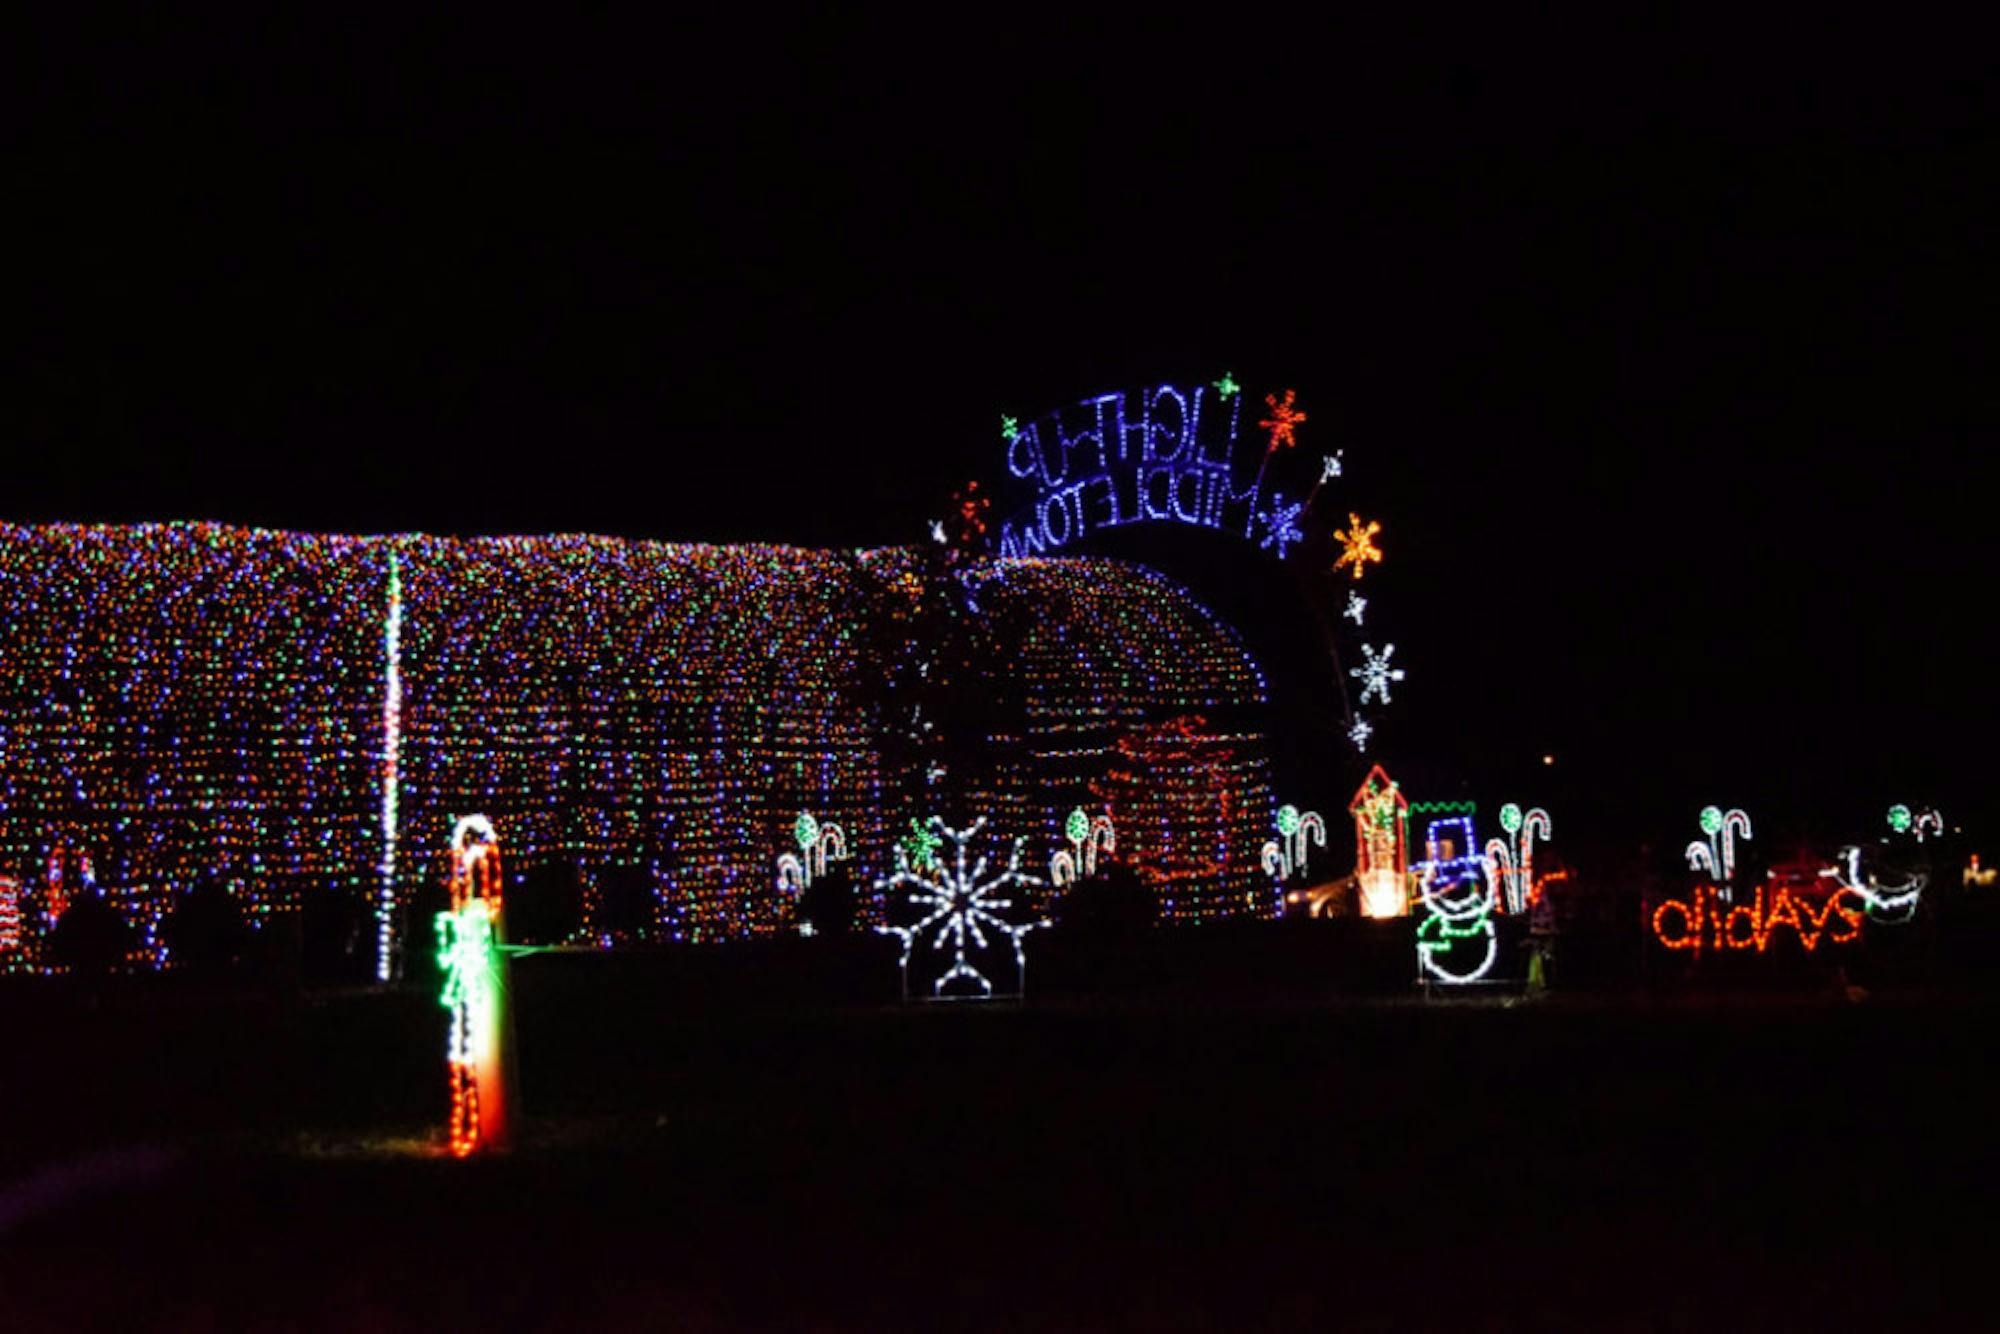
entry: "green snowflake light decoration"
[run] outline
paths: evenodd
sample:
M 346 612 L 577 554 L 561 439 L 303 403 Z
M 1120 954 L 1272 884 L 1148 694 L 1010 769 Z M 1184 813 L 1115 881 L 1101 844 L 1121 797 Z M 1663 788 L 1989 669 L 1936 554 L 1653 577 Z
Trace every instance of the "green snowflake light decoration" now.
M 1232 397 L 1240 391 L 1240 385 L 1234 379 L 1232 373 L 1226 372 L 1221 378 L 1213 382 L 1220 396 L 1225 399 Z
M 809 812 L 800 812 L 794 827 L 794 837 L 802 850 L 810 850 L 820 837 L 820 826 L 815 817 Z
M 943 839 L 928 826 L 912 818 L 910 822 L 910 832 L 898 842 L 904 851 L 911 865 L 918 868 L 929 868 L 934 864 L 936 851 Z
M 1887 815 L 1888 824 L 1895 833 L 1900 834 L 1908 832 L 1913 822 L 1912 812 L 1907 805 L 1897 803 L 1889 808 Z
M 1003 413 L 1001 419 L 1001 432 L 1004 439 L 1010 443 L 1014 441 L 1020 433 L 1018 418 Z

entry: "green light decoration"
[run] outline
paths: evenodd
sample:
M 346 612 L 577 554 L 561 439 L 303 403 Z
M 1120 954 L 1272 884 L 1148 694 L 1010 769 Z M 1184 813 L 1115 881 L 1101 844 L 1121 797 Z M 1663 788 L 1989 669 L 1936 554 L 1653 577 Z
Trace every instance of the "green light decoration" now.
M 490 912 L 485 900 L 476 900 L 458 912 L 439 912 L 435 918 L 439 944 L 437 961 L 445 976 L 439 1004 L 450 1010 L 462 1005 L 475 1015 L 491 1004 L 492 976 L 498 960 Z M 455 1049 L 452 1060 L 466 1059 Z
M 900 840 L 898 845 L 904 850 L 911 865 L 920 869 L 930 869 L 935 863 L 935 853 L 942 843 L 943 838 L 926 825 L 913 818 L 909 822 L 911 831 Z
M 1001 418 L 1001 433 L 1007 442 L 1012 443 L 1020 433 L 1018 418 L 1003 414 Z
M 1522 828 L 1523 814 L 1518 804 L 1510 802 L 1503 805 L 1499 812 L 1499 820 L 1504 832 L 1511 836 L 1517 833 Z
M 457 911 L 438 912 L 435 920 L 439 944 L 437 960 L 445 979 L 439 1002 L 453 1015 L 448 1044 L 448 1063 L 452 1078 L 453 1104 L 450 1128 L 450 1151 L 456 1156 L 465 1157 L 482 1143 L 481 1116 L 492 1117 L 498 1108 L 482 1108 L 479 1093 L 482 1071 L 496 1061 L 498 1004 L 501 989 L 500 960 L 489 901 L 476 898 Z
M 1716 806 L 1707 806 L 1699 814 L 1699 824 L 1708 842 L 1697 841 L 1689 843 L 1686 853 L 1690 870 L 1705 874 L 1718 885 L 1722 902 L 1730 902 L 1730 884 L 1734 879 L 1734 847 L 1736 837 L 1750 840 L 1753 836 L 1749 816 L 1738 808 L 1724 813 Z
M 1226 372 L 1223 376 L 1214 382 L 1214 386 L 1223 400 L 1232 397 L 1240 391 L 1240 385 L 1234 379 L 1232 373 Z
M 809 812 L 801 812 L 794 825 L 794 837 L 802 850 L 811 850 L 820 837 L 820 826 L 815 817 Z
M 1890 807 L 1887 814 L 1888 824 L 1894 833 L 1901 834 L 1908 832 L 1912 826 L 1913 818 L 1910 808 L 1898 802 Z
M 1275 822 L 1280 839 L 1266 841 L 1261 848 L 1261 864 L 1266 872 L 1282 882 L 1294 873 L 1305 871 L 1309 844 L 1314 843 L 1325 847 L 1325 827 L 1322 817 L 1316 812 L 1301 812 L 1294 806 L 1287 804 L 1278 809 Z
M 1090 817 L 1080 808 L 1075 808 L 1067 818 L 1065 832 L 1068 839 L 1074 843 L 1081 844 L 1090 837 L 1091 827 Z

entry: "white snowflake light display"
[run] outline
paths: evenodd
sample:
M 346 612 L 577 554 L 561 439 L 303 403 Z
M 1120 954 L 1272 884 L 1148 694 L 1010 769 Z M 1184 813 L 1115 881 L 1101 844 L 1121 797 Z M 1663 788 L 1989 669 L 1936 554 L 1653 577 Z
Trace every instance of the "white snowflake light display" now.
M 1347 618 L 1352 620 L 1356 626 L 1361 626 L 1368 600 L 1350 589 L 1348 595 L 1345 610 L 1343 615 Z
M 1365 750 L 1373 730 L 1372 725 L 1358 717 L 1352 721 L 1347 733 L 1349 739 L 1357 751 Z
M 949 947 L 953 962 L 932 981 L 931 999 L 989 999 L 998 996 L 991 980 L 972 963 L 969 953 L 995 949 L 1002 939 L 1011 944 L 1016 970 L 1016 989 L 1006 995 L 1019 996 L 1025 992 L 1024 937 L 1032 930 L 1049 925 L 1044 919 L 1016 925 L 998 914 L 1015 906 L 1013 899 L 1002 896 L 1009 885 L 1040 885 L 1041 879 L 1020 869 L 1023 840 L 1016 839 L 1003 872 L 987 879 L 988 858 L 982 854 L 968 869 L 968 845 L 987 824 L 983 816 L 965 830 L 954 830 L 933 815 L 927 825 L 951 848 L 945 855 L 935 856 L 927 867 L 913 868 L 902 844 L 894 846 L 897 869 L 893 875 L 875 882 L 878 889 L 907 888 L 905 903 L 922 915 L 911 926 L 877 926 L 877 933 L 896 936 L 903 945 L 899 960 L 904 998 L 908 1000 L 911 957 L 919 946 L 941 953 Z
M 1391 668 L 1390 660 L 1396 646 L 1391 642 L 1378 651 L 1373 645 L 1363 644 L 1364 663 L 1361 667 L 1350 669 L 1349 675 L 1364 682 L 1360 702 L 1365 704 L 1378 697 L 1382 704 L 1390 703 L 1389 683 L 1404 680 L 1405 673 L 1401 668 Z

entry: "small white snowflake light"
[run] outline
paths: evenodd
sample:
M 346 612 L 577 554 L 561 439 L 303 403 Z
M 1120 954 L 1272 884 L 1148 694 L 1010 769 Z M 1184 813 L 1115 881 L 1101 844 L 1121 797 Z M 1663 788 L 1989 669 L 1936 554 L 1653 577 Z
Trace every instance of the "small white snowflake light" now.
M 1358 717 L 1353 720 L 1348 730 L 1347 735 L 1357 751 L 1365 750 L 1373 729 L 1371 724 Z
M 1393 643 L 1384 646 L 1379 652 L 1371 645 L 1363 644 L 1364 662 L 1362 667 L 1350 670 L 1350 676 L 1362 680 L 1363 686 L 1360 702 L 1365 704 L 1376 698 L 1383 704 L 1390 704 L 1389 682 L 1404 680 L 1405 672 L 1401 669 L 1391 667 L 1390 662 L 1395 647 Z
M 1345 450 L 1337 450 L 1331 455 L 1323 456 L 1323 468 L 1320 480 L 1321 484 L 1341 477 L 1343 468 L 1342 457 Z
M 1022 939 L 1033 929 L 1050 925 L 1045 919 L 1016 925 L 998 914 L 1015 905 L 1011 898 L 997 896 L 1011 884 L 1034 885 L 1042 881 L 1019 867 L 1024 840 L 1015 840 L 1005 871 L 988 880 L 988 859 L 982 854 L 968 870 L 967 845 L 987 824 L 983 816 L 964 831 L 952 829 L 933 816 L 927 827 L 953 848 L 950 855 L 933 857 L 928 865 L 914 869 L 902 844 L 895 845 L 896 873 L 875 882 L 878 889 L 907 888 L 906 903 L 922 915 L 909 926 L 877 926 L 876 932 L 899 938 L 904 997 L 909 998 L 909 964 L 915 949 L 952 950 L 953 964 L 933 980 L 932 999 L 988 999 L 996 994 L 991 980 L 972 963 L 967 952 L 991 949 L 1003 937 L 1011 943 L 1017 971 L 1015 996 L 1025 992 L 1025 954 Z M 947 998 L 946 991 L 955 983 L 977 987 L 977 995 L 968 997 L 963 991 Z
M 1358 626 L 1362 624 L 1367 599 L 1350 589 L 1343 615 L 1354 622 Z

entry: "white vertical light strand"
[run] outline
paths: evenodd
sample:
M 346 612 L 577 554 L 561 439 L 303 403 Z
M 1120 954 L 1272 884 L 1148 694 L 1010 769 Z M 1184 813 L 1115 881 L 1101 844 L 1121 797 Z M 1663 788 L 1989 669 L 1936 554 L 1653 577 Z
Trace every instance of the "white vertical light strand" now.
M 377 906 L 377 981 L 386 983 L 395 979 L 394 929 L 398 786 L 402 696 L 400 673 L 400 639 L 402 608 L 399 557 L 393 549 L 388 556 L 388 607 L 384 637 L 385 677 L 383 728 L 384 739 L 381 814 L 383 845 Z

